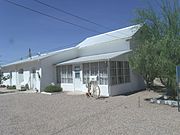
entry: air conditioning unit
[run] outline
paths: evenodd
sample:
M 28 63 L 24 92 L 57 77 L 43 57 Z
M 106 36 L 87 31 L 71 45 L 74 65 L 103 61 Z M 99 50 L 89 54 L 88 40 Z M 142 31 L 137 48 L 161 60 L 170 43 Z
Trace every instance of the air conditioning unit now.
M 95 76 L 90 76 L 89 79 L 89 81 L 97 81 L 98 79 L 97 78 L 99 77 Z

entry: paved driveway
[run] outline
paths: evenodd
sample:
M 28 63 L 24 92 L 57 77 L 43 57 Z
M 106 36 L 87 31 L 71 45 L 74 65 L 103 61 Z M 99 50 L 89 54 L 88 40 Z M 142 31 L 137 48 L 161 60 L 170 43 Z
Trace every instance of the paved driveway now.
M 157 94 L 151 92 L 141 92 L 128 96 L 120 96 L 97 100 L 93 99 L 89 99 L 84 96 L 74 96 L 63 93 L 56 95 L 28 94 L 20 94 L 0 95 L 0 135 L 61 135 L 59 134 L 68 135 L 76 135 L 80 134 L 85 135 L 89 134 L 90 135 L 94 134 L 101 135 L 109 134 L 126 135 L 180 135 L 180 113 L 178 113 L 176 108 L 172 108 L 168 106 L 151 104 L 145 101 L 144 102 L 144 98 L 151 97 Z M 138 97 L 140 97 L 140 109 L 138 106 Z

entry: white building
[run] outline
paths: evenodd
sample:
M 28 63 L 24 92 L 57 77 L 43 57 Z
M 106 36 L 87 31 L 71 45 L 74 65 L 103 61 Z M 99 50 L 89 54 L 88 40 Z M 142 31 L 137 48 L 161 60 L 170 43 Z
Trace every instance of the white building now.
M 98 82 L 101 92 L 101 96 L 111 96 L 134 91 L 139 90 L 144 88 L 144 82 L 142 77 L 133 72 L 130 68 L 128 61 L 128 56 L 135 46 L 132 41 L 132 37 L 137 34 L 142 25 L 135 25 L 107 33 L 87 38 L 75 47 L 70 48 L 36 56 L 23 60 L 8 64 L 3 66 L 2 69 L 5 76 L 10 76 L 9 80 L 3 82 L 3 84 L 8 85 L 16 85 L 18 89 L 24 84 L 28 84 L 30 87 L 30 89 L 36 89 L 41 92 L 45 87 L 53 82 L 54 83 L 61 85 L 64 91 L 80 91 L 87 92 L 86 84 L 89 80 L 90 76 L 98 76 Z

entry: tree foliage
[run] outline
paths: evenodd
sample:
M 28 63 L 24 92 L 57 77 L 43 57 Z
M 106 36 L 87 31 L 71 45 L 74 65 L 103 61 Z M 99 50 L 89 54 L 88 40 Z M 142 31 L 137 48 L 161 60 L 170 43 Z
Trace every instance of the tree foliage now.
M 137 15 L 136 19 L 134 21 L 137 23 L 143 23 L 144 25 L 141 30 L 142 32 L 138 37 L 137 35 L 135 39 L 138 45 L 139 46 L 135 49 L 130 58 L 130 63 L 134 70 L 138 72 L 143 76 L 147 83 L 147 88 L 151 85 L 153 80 L 157 77 L 161 79 L 162 82 L 167 88 L 171 94 L 174 94 L 175 88 L 175 67 L 180 64 L 180 6 L 178 0 L 162 0 L 157 2 L 158 8 L 154 9 L 150 4 L 148 9 L 139 9 L 136 11 Z

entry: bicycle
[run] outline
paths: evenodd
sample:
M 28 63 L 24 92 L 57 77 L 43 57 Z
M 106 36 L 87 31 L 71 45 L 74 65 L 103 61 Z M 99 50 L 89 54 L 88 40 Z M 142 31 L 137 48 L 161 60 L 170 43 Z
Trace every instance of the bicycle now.
M 91 81 L 86 85 L 88 89 L 88 93 L 86 95 L 90 97 L 99 98 L 100 96 L 100 87 L 98 86 L 98 82 L 96 81 Z

